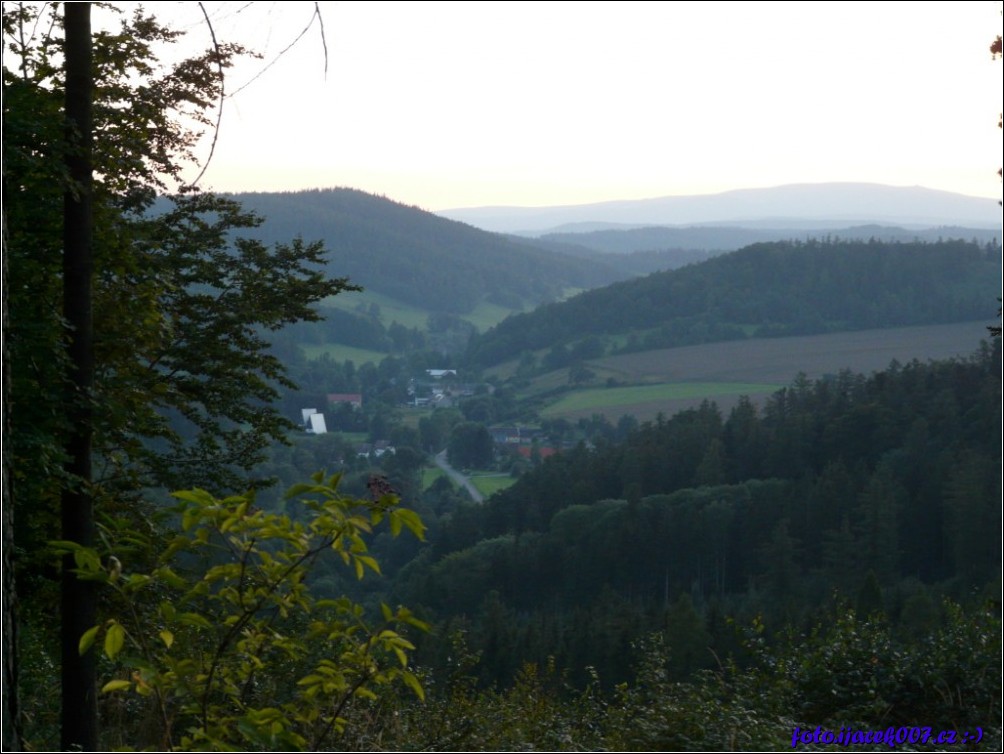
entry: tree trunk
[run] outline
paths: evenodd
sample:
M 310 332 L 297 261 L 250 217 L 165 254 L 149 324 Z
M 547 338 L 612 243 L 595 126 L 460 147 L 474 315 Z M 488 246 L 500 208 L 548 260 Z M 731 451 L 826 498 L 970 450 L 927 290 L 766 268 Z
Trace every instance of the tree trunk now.
M 13 557 L 14 545 L 13 525 L 14 527 L 12 476 L 8 444 L 4 443 L 2 457 L 2 537 L 3 608 L 2 631 L 3 678 L 2 685 L 2 751 L 7 752 L 21 751 L 21 724 L 18 700 L 18 669 L 17 610 Z M 10 423 L 10 363 L 8 351 L 8 342 L 5 336 L 3 348 L 3 431 L 5 437 L 9 437 Z M 7 236 L 6 215 L 4 211 L 3 220 L 3 333 L 8 333 L 7 284 Z
M 92 220 L 91 109 L 92 93 L 90 3 L 65 3 L 66 158 L 69 180 L 64 199 L 63 305 L 68 331 L 67 348 L 70 366 L 67 383 L 66 414 L 71 428 L 66 443 L 68 479 L 61 494 L 62 538 L 90 547 L 94 540 L 93 505 L 91 494 L 91 391 L 94 371 L 91 299 L 92 273 Z M 63 562 L 61 588 L 62 708 L 61 749 L 97 750 L 97 718 L 95 649 L 89 649 L 82 657 L 78 650 L 80 637 L 97 622 L 94 582 L 77 580 L 73 556 L 66 556 Z

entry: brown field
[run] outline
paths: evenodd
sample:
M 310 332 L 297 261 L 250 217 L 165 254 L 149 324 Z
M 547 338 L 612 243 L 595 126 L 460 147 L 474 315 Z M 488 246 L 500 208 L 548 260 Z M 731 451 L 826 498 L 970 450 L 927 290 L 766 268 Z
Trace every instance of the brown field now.
M 846 369 L 867 374 L 887 368 L 893 360 L 903 363 L 968 356 L 974 352 L 986 334 L 987 321 L 952 324 L 837 333 L 824 335 L 738 341 L 658 350 L 603 358 L 587 363 L 597 378 L 582 388 L 594 390 L 611 378 L 623 384 L 734 383 L 753 383 L 787 385 L 801 372 L 813 379 Z M 630 413 L 642 421 L 652 419 L 660 412 L 667 416 L 700 404 L 704 397 L 687 397 L 604 407 L 595 405 L 585 409 L 549 414 L 571 419 L 603 413 L 611 421 Z M 525 393 L 530 394 L 568 382 L 566 369 L 536 379 Z M 711 398 L 726 412 L 735 404 L 742 393 L 722 394 L 720 389 Z M 766 394 L 749 396 L 754 401 L 764 401 Z
M 609 357 L 589 363 L 591 368 L 595 367 L 627 381 L 779 382 L 786 385 L 801 371 L 811 378 L 846 369 L 867 373 L 884 369 L 894 360 L 904 363 L 917 359 L 922 361 L 970 355 L 977 350 L 980 340 L 987 336 L 986 321 L 954 324 L 834 333 L 824 335 L 745 340 L 659 350 Z

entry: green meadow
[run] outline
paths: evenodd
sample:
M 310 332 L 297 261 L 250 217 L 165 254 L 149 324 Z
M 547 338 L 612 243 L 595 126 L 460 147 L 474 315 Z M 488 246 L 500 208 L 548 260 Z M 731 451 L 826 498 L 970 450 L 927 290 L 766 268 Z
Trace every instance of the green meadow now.
M 378 363 L 389 355 L 383 352 L 375 351 L 339 344 L 324 344 L 322 345 L 302 345 L 303 352 L 308 359 L 317 359 L 326 353 L 335 361 L 342 362 L 351 360 L 357 366 L 366 363 Z
M 487 498 L 493 494 L 510 486 L 515 483 L 516 479 L 508 474 L 501 475 L 497 474 L 477 476 L 470 476 L 470 481 L 479 492 Z
M 551 418 L 591 412 L 600 413 L 610 410 L 689 399 L 713 399 L 718 396 L 751 395 L 775 392 L 781 385 L 757 383 L 733 383 L 685 382 L 580 390 L 566 394 L 540 412 L 542 417 Z
M 376 304 L 379 308 L 379 320 L 386 328 L 396 322 L 409 329 L 416 328 L 421 331 L 426 331 L 428 317 L 431 311 L 408 305 L 383 294 L 367 291 L 342 294 L 325 300 L 325 305 L 341 309 L 348 312 L 355 312 L 361 307 L 368 309 L 371 304 Z M 462 319 L 472 324 L 483 332 L 517 311 L 513 309 L 482 301 L 469 313 L 461 316 Z

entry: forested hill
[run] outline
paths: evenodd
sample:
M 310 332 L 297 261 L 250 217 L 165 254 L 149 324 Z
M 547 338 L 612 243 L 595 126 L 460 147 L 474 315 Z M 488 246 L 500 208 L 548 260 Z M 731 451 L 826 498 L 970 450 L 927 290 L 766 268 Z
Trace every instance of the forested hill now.
M 570 244 L 604 253 L 628 254 L 639 251 L 674 250 L 706 251 L 705 258 L 719 252 L 734 251 L 751 244 L 784 240 L 808 240 L 814 238 L 838 238 L 842 240 L 871 240 L 902 242 L 935 242 L 947 239 L 975 240 L 980 243 L 1000 243 L 1000 229 L 973 228 L 953 226 L 913 229 L 884 225 L 833 226 L 823 227 L 816 224 L 809 226 L 773 227 L 726 225 L 680 226 L 652 226 L 639 228 L 594 230 L 587 232 L 552 232 L 536 237 L 537 242 L 552 242 Z
M 755 337 L 809 334 L 992 318 L 1000 291 L 1001 261 L 998 250 L 963 241 L 889 243 L 874 241 L 799 241 L 758 244 L 687 267 L 659 273 L 586 292 L 564 302 L 549 304 L 529 313 L 512 316 L 472 341 L 467 354 L 471 363 L 484 367 L 497 364 L 527 351 L 562 347 L 589 337 L 602 339 L 623 351 L 640 350 Z
M 628 276 L 596 261 L 566 256 L 535 247 L 531 242 L 488 232 L 358 190 L 340 188 L 296 192 L 235 194 L 234 199 L 267 219 L 254 235 L 270 244 L 299 235 L 307 241 L 323 240 L 328 248 L 331 275 L 347 277 L 364 288 L 428 310 L 465 314 L 483 300 L 516 309 L 560 297 L 567 288 L 593 288 Z
M 909 632 L 948 595 L 1000 594 L 1000 341 L 964 360 L 896 365 L 867 377 L 846 372 L 813 382 L 801 377 L 771 397 L 762 410 L 744 400 L 724 416 L 712 403 L 639 427 L 618 444 L 598 439 L 551 456 L 483 505 L 460 508 L 442 523 L 432 546 L 397 577 L 396 590 L 433 611 L 440 622 L 459 615 L 478 616 L 469 633 L 484 651 L 483 675 L 491 682 L 507 677 L 523 662 L 555 656 L 558 667 L 596 669 L 600 678 L 618 682 L 629 665 L 630 638 L 665 630 L 671 649 L 670 672 L 681 674 L 717 665 L 730 651 L 723 617 L 797 627 L 808 614 L 836 601 L 855 601 L 861 614 L 883 611 Z

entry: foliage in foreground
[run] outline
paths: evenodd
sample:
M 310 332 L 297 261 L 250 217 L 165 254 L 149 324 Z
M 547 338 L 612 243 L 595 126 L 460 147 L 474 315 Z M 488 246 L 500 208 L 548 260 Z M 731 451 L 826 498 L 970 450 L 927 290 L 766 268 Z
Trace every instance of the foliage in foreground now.
M 841 607 L 803 635 L 794 632 L 769 640 L 762 622 L 748 628 L 743 644 L 750 657 L 742 664 L 726 657 L 715 671 L 702 671 L 686 681 L 674 681 L 669 670 L 675 649 L 658 633 L 635 644 L 638 661 L 633 680 L 604 695 L 596 678 L 583 689 L 574 689 L 553 665 L 526 664 L 507 690 L 478 688 L 474 674 L 481 656 L 470 652 L 463 641 L 453 643 L 451 673 L 443 679 L 426 683 L 428 698 L 424 703 L 383 698 L 381 708 L 352 731 L 345 743 L 357 750 L 491 750 L 729 751 L 790 749 L 793 729 L 881 731 L 930 727 L 935 736 L 941 731 L 983 731 L 979 749 L 992 750 L 1001 743 L 1001 622 L 995 606 L 967 610 L 946 602 L 944 625 L 919 637 L 900 636 L 881 615 L 867 620 Z M 895 746 L 900 750 L 917 749 L 907 744 Z
M 82 637 L 81 648 L 103 649 L 105 746 L 182 750 L 299 750 L 335 747 L 344 750 L 773 750 L 789 747 L 793 728 L 882 730 L 901 726 L 983 732 L 982 749 L 1001 741 L 1001 622 L 997 605 L 965 609 L 946 601 L 940 624 L 924 631 L 904 630 L 877 614 L 867 620 L 844 606 L 833 607 L 806 632 L 784 627 L 772 632 L 758 620 L 745 631 L 740 653 L 682 681 L 673 670 L 674 656 L 684 649 L 668 630 L 634 644 L 635 669 L 628 682 L 606 690 L 594 670 L 586 674 L 593 680 L 577 687 L 555 662 L 525 663 L 508 687 L 484 687 L 478 680 L 483 653 L 470 650 L 462 631 L 453 635 L 442 673 L 415 669 L 406 628 L 427 628 L 406 609 L 382 606 L 378 622 L 368 621 L 361 606 L 346 598 L 322 599 L 312 594 L 309 569 L 331 551 L 357 577 L 379 569 L 364 540 L 386 519 L 392 534 L 406 528 L 421 537 L 424 527 L 413 512 L 399 508 L 393 494 L 365 501 L 339 493 L 339 477 L 314 476 L 312 483 L 291 488 L 289 511 L 297 500 L 301 513 L 277 514 L 257 509 L 250 494 L 219 499 L 199 490 L 177 493 L 178 530 L 161 541 L 154 561 L 143 563 L 153 541 L 130 532 L 105 530 L 106 555 L 60 542 L 75 555 L 81 577 L 102 582 L 111 598 L 112 616 Z
M 866 620 L 845 609 L 825 619 L 805 635 L 792 634 L 768 643 L 762 624 L 755 623 L 745 642 L 754 657 L 746 669 L 727 661 L 717 672 L 702 672 L 687 682 L 671 682 L 665 672 L 667 648 L 657 640 L 644 645 L 643 660 L 635 683 L 623 687 L 608 729 L 607 746 L 613 750 L 773 750 L 790 748 L 793 728 L 808 730 L 885 730 L 889 728 L 930 726 L 932 730 L 983 731 L 983 748 L 1001 740 L 1001 618 L 989 607 L 965 611 L 948 602 L 944 626 L 916 639 L 900 637 L 881 615 Z
M 338 492 L 339 474 L 328 478 L 318 472 L 309 484 L 294 485 L 286 495 L 301 505 L 295 516 L 267 512 L 255 507 L 252 493 L 219 499 L 202 490 L 177 492 L 179 529 L 164 536 L 154 563 L 132 570 L 157 543 L 132 532 L 105 530 L 109 554 L 104 562 L 97 551 L 64 541 L 55 545 L 74 554 L 79 577 L 100 582 L 113 592 L 113 616 L 91 629 L 79 640 L 82 653 L 101 643 L 109 679 L 103 686 L 105 714 L 118 720 L 109 732 L 107 744 L 188 750 L 267 749 L 314 750 L 331 743 L 345 730 L 349 704 L 376 697 L 397 683 L 423 698 L 423 688 L 408 663 L 413 646 L 403 630 L 426 627 L 409 610 L 382 605 L 380 622 L 368 621 L 361 606 L 346 598 L 320 599 L 312 593 L 308 572 L 317 559 L 333 553 L 361 579 L 367 570 L 380 573 L 378 562 L 369 555 L 365 537 L 386 519 L 394 536 L 405 527 L 421 539 L 424 528 L 416 513 L 398 506 L 395 494 L 374 494 L 374 501 L 352 498 Z

